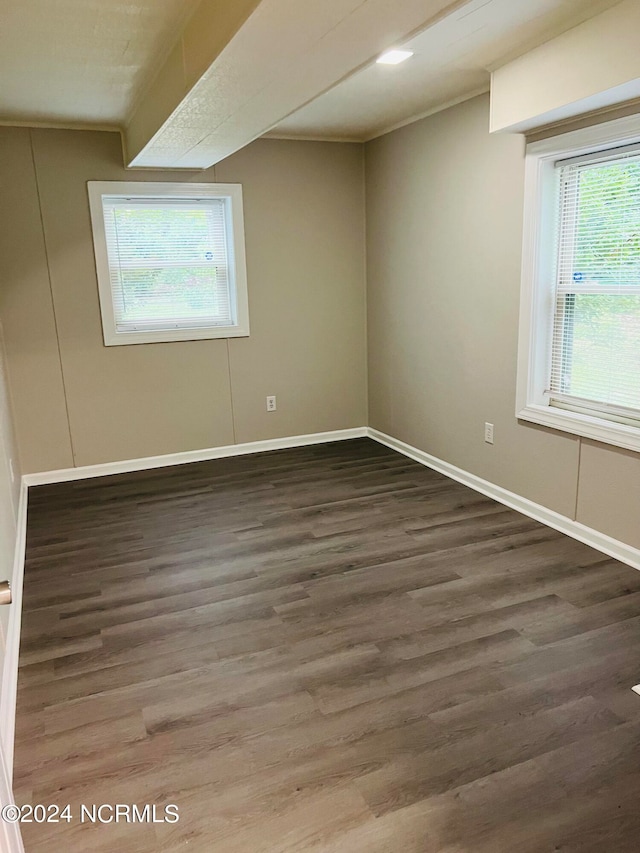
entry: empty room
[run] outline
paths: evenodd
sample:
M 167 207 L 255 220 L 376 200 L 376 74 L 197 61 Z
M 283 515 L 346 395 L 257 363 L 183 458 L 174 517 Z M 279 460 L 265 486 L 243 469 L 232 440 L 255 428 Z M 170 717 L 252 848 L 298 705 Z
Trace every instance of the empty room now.
M 640 6 L 637 0 L 332 0 L 323 3 L 259 0 L 5 0 L 0 17 L 0 851 L 11 853 L 638 853 L 640 833 Z

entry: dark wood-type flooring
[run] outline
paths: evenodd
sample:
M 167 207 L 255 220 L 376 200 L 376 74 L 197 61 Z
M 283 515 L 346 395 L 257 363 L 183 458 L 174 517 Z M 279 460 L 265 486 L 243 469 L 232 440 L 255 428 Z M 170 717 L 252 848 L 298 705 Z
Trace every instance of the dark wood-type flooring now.
M 640 573 L 366 439 L 32 489 L 30 497 L 15 774 L 18 802 L 71 804 L 74 822 L 23 826 L 27 853 L 178 853 L 619 853 L 640 851 L 640 698 L 629 690 L 640 678 Z M 157 804 L 178 804 L 181 818 L 177 824 L 80 824 L 79 804 Z

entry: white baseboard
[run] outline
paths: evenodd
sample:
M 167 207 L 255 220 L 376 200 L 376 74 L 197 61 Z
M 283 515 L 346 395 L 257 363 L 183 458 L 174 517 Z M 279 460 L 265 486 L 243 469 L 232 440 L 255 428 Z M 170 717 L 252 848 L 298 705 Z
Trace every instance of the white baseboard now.
M 51 484 L 171 466 L 200 461 L 204 461 L 289 448 L 367 437 L 369 430 L 365 427 L 355 428 L 279 438 L 258 441 L 128 460 L 28 474 L 23 476 L 23 482 L 29 486 Z
M 5 646 L 5 655 L 0 694 L 0 712 L 2 747 L 10 784 L 12 779 L 18 671 L 20 637 L 22 610 L 22 597 L 25 559 L 27 519 L 28 488 L 23 478 L 20 490 L 16 531 L 16 539 L 11 584 L 12 597 Z
M 369 427 L 368 434 L 370 438 L 398 452 L 511 508 L 528 516 L 636 569 L 640 569 L 640 550 L 543 506 L 455 466 L 375 429 Z

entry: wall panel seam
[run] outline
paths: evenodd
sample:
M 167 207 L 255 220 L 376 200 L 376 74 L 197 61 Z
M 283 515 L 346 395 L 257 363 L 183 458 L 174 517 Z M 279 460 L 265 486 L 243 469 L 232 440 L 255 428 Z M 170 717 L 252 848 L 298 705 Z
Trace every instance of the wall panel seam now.
M 61 351 L 59 329 L 54 296 L 48 243 L 46 234 L 38 174 L 33 139 L 33 131 L 29 130 L 29 135 L 31 155 L 37 199 L 39 216 L 42 233 L 44 250 L 54 326 L 63 393 L 71 454 L 73 465 L 76 466 L 76 458 L 71 427 L 67 392 L 62 355 Z
M 226 338 L 226 345 L 227 361 L 230 401 L 230 408 L 233 442 L 235 444 L 237 444 L 237 438 L 236 423 L 234 403 L 231 364 L 230 345 L 229 338 Z
M 580 435 L 578 438 L 578 459 L 576 479 L 576 490 L 574 510 L 573 520 L 577 522 L 578 514 L 579 495 L 581 466 L 581 456 L 583 439 Z

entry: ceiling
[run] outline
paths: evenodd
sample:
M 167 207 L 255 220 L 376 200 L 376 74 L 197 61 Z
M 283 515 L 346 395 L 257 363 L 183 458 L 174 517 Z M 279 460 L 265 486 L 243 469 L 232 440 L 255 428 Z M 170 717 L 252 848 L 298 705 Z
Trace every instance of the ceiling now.
M 0 123 L 117 128 L 123 130 L 128 165 L 181 168 L 205 168 L 264 134 L 280 137 L 367 140 L 401 124 L 489 88 L 489 70 L 610 7 L 619 0 L 323 0 L 318 4 L 295 0 L 4 0 L 0 33 Z M 380 52 L 394 46 L 409 46 L 416 55 L 400 66 L 381 66 L 374 63 Z
M 402 47 L 414 51 L 414 56 L 401 65 L 388 66 L 371 63 L 310 103 L 281 121 L 269 135 L 283 138 L 327 138 L 366 141 L 416 118 L 489 89 L 490 70 L 519 55 L 615 4 L 616 0 L 597 2 L 593 0 L 470 0 L 412 38 L 402 42 Z
M 0 118 L 3 123 L 19 123 L 121 127 L 135 99 L 199 0 L 80 0 L 2 0 L 0 15 Z

